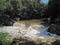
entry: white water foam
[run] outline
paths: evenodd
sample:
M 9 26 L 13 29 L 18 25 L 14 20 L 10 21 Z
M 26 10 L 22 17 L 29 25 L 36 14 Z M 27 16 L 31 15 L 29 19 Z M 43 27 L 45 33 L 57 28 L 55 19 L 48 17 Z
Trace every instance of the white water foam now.
M 33 38 L 35 37 L 42 38 L 60 38 L 60 36 L 47 32 L 47 30 L 49 27 L 50 26 L 38 25 L 30 25 L 28 28 L 24 25 L 23 25 L 19 27 L 12 26 L 4 27 L 0 27 L 0 32 L 6 32 L 10 34 L 8 35 L 17 36 L 21 36 Z M 26 27 L 26 28 L 25 29 L 25 27 Z M 39 29 L 36 29 L 37 28 Z

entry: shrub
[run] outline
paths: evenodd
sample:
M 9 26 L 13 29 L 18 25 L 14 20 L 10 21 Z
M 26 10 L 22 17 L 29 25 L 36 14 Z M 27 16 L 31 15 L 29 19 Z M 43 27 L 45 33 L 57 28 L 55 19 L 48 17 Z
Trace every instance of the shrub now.
M 8 33 L 4 33 L 0 32 L 0 45 L 8 45 L 10 42 L 10 40 L 8 36 Z

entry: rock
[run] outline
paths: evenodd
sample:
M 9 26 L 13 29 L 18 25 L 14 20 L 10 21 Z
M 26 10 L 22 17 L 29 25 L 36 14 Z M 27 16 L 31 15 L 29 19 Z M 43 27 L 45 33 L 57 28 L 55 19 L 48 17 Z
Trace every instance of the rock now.
M 48 32 L 55 34 L 60 35 L 60 25 L 55 24 L 51 24 L 50 28 L 49 26 Z
M 56 40 L 56 41 L 51 44 L 53 45 L 60 45 L 60 40 Z
M 7 16 L 0 16 L 0 22 L 3 23 L 4 26 L 12 26 L 15 21 L 9 17 Z
M 15 37 L 10 45 L 18 45 L 16 44 L 21 45 L 37 45 L 35 42 L 27 40 L 28 39 L 20 38 L 18 39 L 16 38 Z

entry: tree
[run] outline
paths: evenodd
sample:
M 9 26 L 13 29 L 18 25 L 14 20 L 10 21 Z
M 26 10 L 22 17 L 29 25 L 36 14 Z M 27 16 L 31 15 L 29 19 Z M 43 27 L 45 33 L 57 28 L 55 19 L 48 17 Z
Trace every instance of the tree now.
M 60 16 L 60 1 L 58 0 L 49 0 L 48 9 L 48 14 L 51 18 L 51 22 L 54 23 L 57 21 L 55 19 L 60 17 L 59 14 Z
M 30 17 L 32 19 L 40 19 L 43 14 L 42 13 L 44 12 L 46 8 L 44 4 L 40 3 L 40 0 L 23 0 L 22 3 L 23 7 L 22 5 L 21 13 L 21 17 L 24 18 L 25 17 L 25 19 L 28 15 L 28 19 Z M 23 14 L 24 16 L 22 16 Z
M 43 12 L 44 13 L 46 9 L 46 5 L 40 2 L 40 0 L 0 0 L 4 3 L 0 3 L 0 14 L 3 18 L 5 16 L 7 20 L 8 18 L 16 21 L 16 18 L 18 21 L 18 18 L 22 20 L 25 19 L 25 20 L 32 19 L 38 19 L 42 18 L 43 14 L 44 16 Z M 8 24 L 7 22 L 6 24 Z

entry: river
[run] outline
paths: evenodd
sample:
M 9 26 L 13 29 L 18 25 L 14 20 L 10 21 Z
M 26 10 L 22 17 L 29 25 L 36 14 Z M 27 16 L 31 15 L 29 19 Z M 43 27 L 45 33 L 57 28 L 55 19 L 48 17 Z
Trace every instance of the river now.
M 0 32 L 6 32 L 11 36 L 20 36 L 33 38 L 35 37 L 42 38 L 42 39 L 45 38 L 60 38 L 60 36 L 47 32 L 47 30 L 49 27 L 50 26 L 46 26 L 37 24 L 30 25 L 28 28 L 25 24 L 21 24 L 21 25 L 17 27 L 15 26 L 9 26 L 5 27 L 7 26 L 0 27 Z

